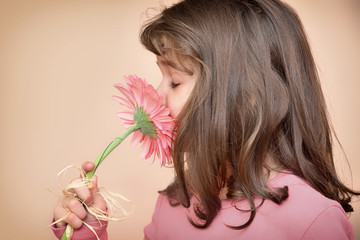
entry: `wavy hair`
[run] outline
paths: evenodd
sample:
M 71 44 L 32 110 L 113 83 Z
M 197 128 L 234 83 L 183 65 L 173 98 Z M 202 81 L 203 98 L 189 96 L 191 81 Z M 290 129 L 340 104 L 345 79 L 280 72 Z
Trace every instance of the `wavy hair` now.
M 175 173 L 174 181 L 162 192 L 168 196 L 172 205 L 180 205 L 189 209 L 191 196 L 195 196 L 199 202 L 193 206 L 198 219 L 188 219 L 197 228 L 206 228 L 214 219 L 221 207 L 219 195 L 221 189 L 228 185 L 227 199 L 249 199 L 251 215 L 246 224 L 231 227 L 237 229 L 245 228 L 253 221 L 257 207 L 254 203 L 254 196 L 269 199 L 279 204 L 289 196 L 287 187 L 270 190 L 266 185 L 267 179 L 263 172 L 269 158 L 278 165 L 309 182 L 311 186 L 328 198 L 338 201 L 347 213 L 353 210 L 349 204 L 353 194 L 360 194 L 345 186 L 339 179 L 334 168 L 332 131 L 329 121 L 325 102 L 316 68 L 302 23 L 294 10 L 280 0 L 185 0 L 170 7 L 144 25 L 140 36 L 142 44 L 149 50 L 158 55 L 166 56 L 169 51 L 175 52 L 185 68 L 189 68 L 189 62 L 198 68 L 200 73 L 191 95 L 177 118 L 177 132 L 173 145 L 173 157 Z M 164 45 L 164 39 L 171 43 Z

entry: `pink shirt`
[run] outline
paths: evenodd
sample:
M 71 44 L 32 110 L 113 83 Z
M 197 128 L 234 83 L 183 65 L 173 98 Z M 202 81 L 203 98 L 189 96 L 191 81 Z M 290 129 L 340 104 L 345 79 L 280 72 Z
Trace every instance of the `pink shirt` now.
M 224 225 L 240 226 L 247 221 L 249 217 L 249 213 L 237 210 L 232 205 L 234 201 L 228 200 L 223 200 L 221 209 L 216 217 L 209 227 L 205 229 L 198 229 L 192 226 L 188 221 L 187 216 L 193 216 L 192 208 L 186 209 L 180 206 L 176 207 L 171 207 L 165 195 L 159 195 L 156 205 L 155 210 L 152 218 L 152 222 L 144 228 L 144 240 L 160 240 L 169 239 L 173 240 L 202 239 L 212 240 L 241 239 L 274 239 L 278 240 L 289 239 L 294 240 L 325 239 L 330 240 L 349 239 L 353 239 L 353 228 L 341 206 L 338 202 L 328 199 L 309 186 L 304 180 L 288 173 L 281 173 L 269 182 L 269 187 L 278 187 L 289 186 L 289 198 L 280 205 L 275 204 L 270 200 L 266 200 L 260 208 L 258 208 L 255 218 L 249 227 L 242 230 L 232 230 Z M 95 236 L 83 226 L 80 231 L 75 231 L 72 240 L 89 239 L 97 240 Z M 238 208 L 245 210 L 249 209 L 249 205 L 246 200 L 235 203 Z M 105 226 L 97 230 L 102 232 L 99 236 L 101 240 L 108 240 Z M 61 237 L 63 229 L 52 228 L 58 233 L 56 235 Z M 255 199 L 256 204 L 261 203 L 260 199 Z
M 254 219 L 250 226 L 242 230 L 232 230 L 224 225 L 239 226 L 246 222 L 249 218 L 249 213 L 236 210 L 232 205 L 232 200 L 223 200 L 221 209 L 216 217 L 209 227 L 205 229 L 198 229 L 192 226 L 187 219 L 187 215 L 193 216 L 193 212 L 180 206 L 176 207 L 170 206 L 166 197 L 162 195 L 159 196 L 151 223 L 144 228 L 145 240 L 158 240 L 167 239 L 176 240 L 205 239 L 209 240 L 214 239 L 272 239 L 276 240 L 289 239 L 293 240 L 324 239 L 330 240 L 349 239 L 353 239 L 353 231 L 352 226 L 342 208 L 338 202 L 328 199 L 312 188 L 302 179 L 291 174 L 285 173 L 281 173 L 269 182 L 269 187 L 278 187 L 289 186 L 289 198 L 280 205 L 276 204 L 270 200 L 266 200 L 263 204 L 257 211 Z M 243 210 L 249 209 L 249 205 L 246 200 L 235 203 L 237 207 Z M 258 198 L 254 200 L 257 205 L 261 202 Z
M 88 227 L 83 224 L 80 229 L 74 231 L 71 240 L 97 240 L 96 236 Z M 91 226 L 92 226 L 96 233 L 100 239 L 101 240 L 108 240 L 108 235 L 106 230 L 107 228 L 108 223 L 104 221 L 100 221 L 102 222 L 86 222 Z M 65 230 L 65 227 L 58 228 L 54 225 L 52 225 L 52 229 L 55 235 L 60 240 Z

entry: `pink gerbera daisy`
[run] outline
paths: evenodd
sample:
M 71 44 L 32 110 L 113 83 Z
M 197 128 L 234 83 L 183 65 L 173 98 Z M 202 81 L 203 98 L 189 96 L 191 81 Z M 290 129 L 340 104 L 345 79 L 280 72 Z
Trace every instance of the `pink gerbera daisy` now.
M 122 119 L 126 128 L 137 128 L 139 131 L 135 131 L 131 140 L 131 145 L 135 147 L 138 143 L 142 143 L 141 149 L 143 158 L 148 159 L 154 154 L 154 160 L 156 155 L 160 160 L 160 164 L 163 165 L 172 163 L 170 146 L 173 132 L 174 120 L 170 115 L 169 109 L 163 105 L 163 99 L 154 88 L 152 85 L 148 84 L 146 80 L 139 78 L 135 75 L 132 75 L 125 77 L 126 85 L 120 83 L 113 85 L 125 96 L 113 96 L 114 99 L 129 109 L 118 112 L 118 116 Z
M 172 163 L 170 146 L 172 138 L 174 123 L 174 119 L 169 115 L 171 111 L 162 104 L 163 100 L 154 88 L 144 80 L 134 75 L 125 77 L 127 85 L 119 84 L 114 85 L 125 97 L 113 96 L 114 99 L 129 109 L 118 113 L 120 117 L 124 122 L 125 127 L 127 128 L 126 132 L 119 137 L 115 138 L 97 158 L 94 162 L 95 168 L 86 174 L 86 179 L 84 183 L 88 184 L 98 167 L 108 154 L 120 144 L 129 134 L 134 133 L 130 145 L 135 146 L 139 143 L 143 143 L 141 148 L 142 152 L 142 157 L 147 159 L 154 153 L 154 161 L 156 155 L 160 160 L 161 166 Z M 71 239 L 73 228 L 68 224 L 61 239 Z M 97 215 L 97 217 L 103 217 L 103 212 Z M 90 227 L 95 234 L 96 235 L 95 231 Z

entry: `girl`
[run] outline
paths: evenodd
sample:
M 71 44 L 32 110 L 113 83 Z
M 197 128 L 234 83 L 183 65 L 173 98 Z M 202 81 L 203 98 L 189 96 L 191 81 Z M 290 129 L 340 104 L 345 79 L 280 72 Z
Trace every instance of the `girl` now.
M 301 23 L 296 13 L 287 5 L 278 0 L 185 0 L 165 10 L 145 25 L 141 33 L 141 43 L 157 56 L 157 62 L 163 75 L 162 81 L 158 89 L 177 121 L 176 136 L 173 145 L 173 156 L 175 175 L 173 182 L 159 195 L 152 221 L 144 230 L 146 239 L 353 239 L 353 230 L 345 212 L 352 212 L 351 197 L 360 193 L 348 188 L 339 180 L 334 167 L 331 132 L 324 99 L 313 58 Z M 64 205 L 73 212 L 65 221 L 58 223 L 54 230 L 57 235 L 61 237 L 65 224 L 69 224 L 76 228 L 81 228 L 82 220 L 93 221 L 77 199 L 67 198 Z M 76 189 L 79 197 L 104 209 L 106 204 L 96 195 L 96 186 L 92 189 Z M 67 211 L 62 204 L 57 204 L 54 213 L 55 220 L 65 215 Z M 82 227 L 76 234 L 85 234 L 86 239 L 97 239 L 86 227 Z M 106 224 L 97 230 L 101 239 L 107 239 Z M 88 162 L 83 164 L 84 170 L 90 171 L 94 166 Z

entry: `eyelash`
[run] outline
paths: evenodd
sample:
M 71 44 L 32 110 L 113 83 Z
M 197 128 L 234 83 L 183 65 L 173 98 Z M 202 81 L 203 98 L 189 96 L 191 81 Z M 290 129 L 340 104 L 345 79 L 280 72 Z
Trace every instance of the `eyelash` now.
M 171 83 L 171 88 L 175 88 L 181 84 L 176 84 L 172 82 Z

